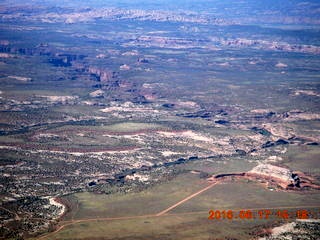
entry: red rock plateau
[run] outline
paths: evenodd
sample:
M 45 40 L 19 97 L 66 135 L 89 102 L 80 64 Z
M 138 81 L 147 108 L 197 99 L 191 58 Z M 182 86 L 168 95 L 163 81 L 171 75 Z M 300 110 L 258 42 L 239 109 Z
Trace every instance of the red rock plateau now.
M 274 188 L 278 190 L 290 190 L 299 191 L 307 189 L 315 189 L 319 190 L 320 186 L 315 183 L 315 179 L 311 177 L 306 175 L 302 172 L 299 171 L 293 172 L 287 168 L 275 166 L 270 164 L 260 164 L 251 170 L 247 172 L 239 173 L 231 173 L 215 175 L 207 179 L 211 182 L 215 182 L 234 181 L 242 179 L 246 179 L 261 183 L 268 187 L 272 189 Z

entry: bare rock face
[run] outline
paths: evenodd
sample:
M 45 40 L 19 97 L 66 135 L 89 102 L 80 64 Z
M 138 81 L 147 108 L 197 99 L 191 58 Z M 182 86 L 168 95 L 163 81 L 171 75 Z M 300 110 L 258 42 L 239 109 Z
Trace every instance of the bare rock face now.
M 278 62 L 275 66 L 275 67 L 280 68 L 284 68 L 288 67 L 288 65 L 280 62 Z
M 273 177 L 280 178 L 278 179 L 283 179 L 284 181 L 292 179 L 291 178 L 291 172 L 289 169 L 272 165 L 270 164 L 259 164 L 259 165 L 253 168 L 250 172 L 268 176 Z
M 269 164 L 260 164 L 251 170 L 250 169 L 249 173 L 254 173 L 267 176 L 270 177 L 281 179 L 281 180 L 290 182 L 291 178 L 291 171 L 288 169 L 281 167 L 276 166 Z
M 105 92 L 102 90 L 97 90 L 93 92 L 92 92 L 88 95 L 91 95 L 89 96 L 95 98 L 99 98 L 103 97 Z
M 88 70 L 89 73 L 97 76 L 98 79 L 102 82 L 107 82 L 113 78 L 114 77 L 114 73 L 112 71 L 108 70 L 101 69 L 96 67 L 89 67 Z
M 260 179 L 263 178 L 269 180 L 275 181 L 278 185 L 285 189 L 287 189 L 290 184 L 292 184 L 293 180 L 292 177 L 292 173 L 289 169 L 272 165 L 270 164 L 260 164 L 245 174 L 249 177 L 256 177 Z
M 124 64 L 120 66 L 119 69 L 122 70 L 130 70 L 130 66 L 126 65 L 128 64 Z

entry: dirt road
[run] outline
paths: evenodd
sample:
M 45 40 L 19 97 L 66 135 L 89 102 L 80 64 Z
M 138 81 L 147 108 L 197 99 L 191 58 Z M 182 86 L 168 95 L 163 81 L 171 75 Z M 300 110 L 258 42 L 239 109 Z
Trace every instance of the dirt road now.
M 156 214 L 146 215 L 136 216 L 120 217 L 102 218 L 84 219 L 78 220 L 74 220 L 62 222 L 63 225 L 59 226 L 56 230 L 52 232 L 39 237 L 38 239 L 46 239 L 46 238 L 51 236 L 65 228 L 67 226 L 78 223 L 82 222 L 99 221 L 121 220 L 135 219 L 138 218 L 154 217 L 158 217 L 163 215 L 180 205 L 204 192 L 216 185 L 219 182 L 215 182 L 195 193 L 187 197 L 173 205 L 166 209 Z
M 157 214 L 156 215 L 156 216 L 160 216 L 166 214 L 166 213 L 180 205 L 189 200 L 206 191 L 216 185 L 219 182 L 214 182 L 216 183 L 213 183 L 201 190 L 189 196 L 173 205 L 166 209 L 162 211 Z
M 180 205 L 186 202 L 204 192 L 208 190 L 218 184 L 220 182 L 214 182 L 204 188 L 193 194 L 185 198 L 164 210 L 158 213 L 146 215 L 130 216 L 119 217 L 101 218 L 81 219 L 77 220 L 63 221 L 60 223 L 61 225 L 54 231 L 50 233 L 45 234 L 39 237 L 38 239 L 45 239 L 59 232 L 69 225 L 72 225 L 78 223 L 84 222 L 101 221 L 124 220 L 143 218 L 153 217 L 170 216 L 188 215 L 197 214 L 208 214 L 208 211 L 194 212 L 176 213 L 166 214 L 170 211 Z M 314 207 L 320 207 L 318 206 L 283 206 L 279 207 L 272 207 L 266 209 L 291 209 Z M 265 209 L 267 208 L 254 208 L 250 209 L 245 209 L 248 210 L 258 210 Z M 234 211 L 238 211 L 235 208 Z M 240 208 L 239 211 L 241 210 Z

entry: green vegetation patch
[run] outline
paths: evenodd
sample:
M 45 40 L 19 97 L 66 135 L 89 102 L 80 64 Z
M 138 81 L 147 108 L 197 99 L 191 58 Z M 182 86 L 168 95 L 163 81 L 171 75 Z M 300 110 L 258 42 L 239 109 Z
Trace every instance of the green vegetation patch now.
M 179 206 L 169 213 L 176 213 L 200 211 L 205 211 L 211 209 L 225 210 L 230 209 L 248 209 L 257 208 L 266 209 L 270 208 L 289 209 L 296 206 L 297 208 L 307 206 L 318 206 L 320 201 L 320 194 L 313 191 L 301 193 L 302 192 L 289 192 L 270 190 L 264 187 L 264 185 L 246 180 L 242 180 L 238 182 L 220 183 L 207 191 L 199 195 L 187 202 Z
M 197 191 L 208 185 L 208 183 L 204 180 L 200 179 L 198 175 L 188 173 L 186 174 L 180 175 L 171 181 L 147 189 L 138 193 L 118 194 L 109 195 L 88 193 L 78 193 L 65 197 L 70 201 L 74 201 L 78 202 L 78 207 L 74 216 L 74 219 L 82 219 L 98 217 L 115 217 L 130 216 L 150 214 L 154 214 L 159 212 Z M 69 216 L 74 214 L 72 212 Z
M 270 221 L 263 220 L 255 221 L 250 221 L 238 220 L 232 221 L 228 220 L 218 221 L 208 220 L 206 213 L 199 213 L 201 214 L 189 215 L 163 216 L 159 217 L 147 217 L 124 220 L 98 221 L 78 223 L 67 226 L 61 231 L 46 239 L 132 239 L 136 240 L 163 239 L 225 239 L 238 239 L 240 240 L 249 239 L 253 233 L 256 233 L 261 225 L 270 226 Z

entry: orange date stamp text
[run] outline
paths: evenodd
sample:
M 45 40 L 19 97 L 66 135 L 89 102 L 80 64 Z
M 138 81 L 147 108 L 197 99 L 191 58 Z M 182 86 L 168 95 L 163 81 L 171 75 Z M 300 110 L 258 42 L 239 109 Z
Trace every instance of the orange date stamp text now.
M 221 220 L 225 219 L 232 220 L 241 219 L 245 220 L 262 219 L 268 219 L 272 217 L 285 220 L 286 219 L 318 219 L 320 214 L 320 210 L 312 210 L 302 209 L 291 211 L 283 209 L 279 210 L 270 209 L 250 210 L 251 209 L 243 210 L 214 210 L 210 209 L 208 219 L 211 220 Z

